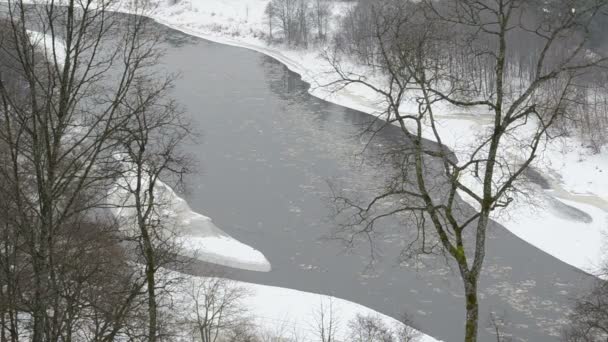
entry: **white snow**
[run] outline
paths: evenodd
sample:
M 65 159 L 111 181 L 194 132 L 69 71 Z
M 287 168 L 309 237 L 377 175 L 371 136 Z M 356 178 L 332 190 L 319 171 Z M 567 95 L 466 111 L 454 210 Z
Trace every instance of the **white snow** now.
M 45 58 L 50 62 L 56 61 L 56 64 L 60 67 L 62 67 L 67 52 L 66 47 L 64 41 L 52 35 L 39 32 L 35 31 L 27 30 L 30 41 L 34 47 L 38 47 L 42 46 L 44 49 Z
M 574 138 L 554 140 L 548 144 L 539 162 L 535 165 L 550 182 L 552 189 L 537 191 L 534 211 L 523 202 L 508 209 L 508 215 L 498 215 L 495 219 L 521 238 L 569 264 L 588 271 L 593 271 L 600 262 L 604 236 L 608 231 L 608 179 L 605 175 L 608 170 L 608 152 L 605 148 L 600 154 L 592 155 Z M 305 81 L 311 84 L 310 93 L 326 100 L 355 109 L 370 113 L 377 113 L 383 110 L 381 99 L 363 86 L 355 85 L 333 92 L 323 86 L 336 78 L 330 66 L 320 55 L 321 47 L 310 50 L 294 50 L 281 45 L 268 46 L 261 33 L 267 31 L 263 12 L 268 0 L 181 0 L 176 5 L 162 1 L 147 15 L 161 23 L 183 32 L 216 42 L 252 49 L 270 56 L 282 62 L 291 70 L 300 74 Z M 483 112 L 456 113 L 454 108 L 445 105 L 438 117 L 443 142 L 457 153 L 464 151 L 476 134 L 483 131 L 488 122 Z M 565 199 L 572 206 L 586 213 L 592 219 L 584 221 L 571 217 L 567 218 L 555 206 L 557 199 Z M 350 69 L 365 75 L 373 82 L 381 77 L 354 65 L 348 65 Z M 336 0 L 333 11 L 334 21 L 347 4 Z M 514 145 L 506 149 L 506 153 L 516 153 L 518 146 Z M 575 240 L 581 248 L 574 248 L 571 244 Z M 128 11 L 124 6 L 121 10 Z
M 206 224 L 211 225 L 220 232 L 215 235 L 202 236 L 190 235 L 184 236 L 182 246 L 186 252 L 195 258 L 204 261 L 221 265 L 248 270 L 267 272 L 271 270 L 271 266 L 262 253 L 255 249 L 236 240 L 217 228 L 208 217 L 204 217 L 209 220 Z
M 318 339 L 317 332 L 315 325 L 319 317 L 319 312 L 321 305 L 326 309 L 325 314 L 329 313 L 327 309 L 331 303 L 334 313 L 337 317 L 337 341 L 347 341 L 347 323 L 357 315 L 372 316 L 379 317 L 388 327 L 396 327 L 402 325 L 399 321 L 358 304 L 343 299 L 285 288 L 234 281 L 230 281 L 228 286 L 241 288 L 246 294 L 241 301 L 242 306 L 248 310 L 248 316 L 252 317 L 257 328 L 261 331 L 281 335 L 288 338 L 297 337 L 299 341 L 314 341 Z M 190 317 L 194 309 L 192 300 L 185 295 L 191 290 L 192 285 L 205 281 L 205 277 L 178 274 L 183 281 L 179 282 L 174 292 L 182 298 L 175 298 L 177 315 L 181 317 Z M 421 333 L 418 342 L 441 342 L 429 336 Z
M 499 218 L 498 221 L 505 225 L 511 232 L 546 252 L 582 269 L 592 272 L 600 270 L 603 259 L 605 233 L 608 222 L 608 217 L 605 211 L 594 206 L 577 202 L 553 198 L 549 192 L 536 201 L 539 208 L 529 205 L 516 203 L 510 211 L 510 216 L 504 219 Z M 588 215 L 584 217 L 578 217 L 564 204 Z
M 302 341 L 312 341 L 316 335 L 313 326 L 316 312 L 322 303 L 326 308 L 330 301 L 330 297 L 317 294 L 278 287 L 242 283 L 254 294 L 245 301 L 248 308 L 253 308 L 260 324 L 268 329 L 274 329 L 278 324 L 296 328 Z M 389 326 L 396 326 L 401 322 L 356 303 L 333 297 L 333 304 L 340 321 L 338 333 L 343 341 L 346 341 L 346 324 L 358 314 L 378 316 Z M 430 336 L 422 334 L 419 342 L 429 342 L 438 341 Z

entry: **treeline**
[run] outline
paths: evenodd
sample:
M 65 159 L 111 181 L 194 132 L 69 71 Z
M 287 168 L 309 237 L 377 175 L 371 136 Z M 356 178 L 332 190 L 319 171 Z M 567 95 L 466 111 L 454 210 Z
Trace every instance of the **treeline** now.
M 433 42 L 427 41 L 429 70 L 434 70 L 436 81 L 445 83 L 442 87 L 461 91 L 464 98 L 478 93 L 480 98 L 495 93 L 497 78 L 494 66 L 498 45 L 491 35 L 476 31 L 479 26 L 471 23 L 486 21 L 490 24 L 492 3 L 488 1 L 488 11 L 480 4 L 479 10 L 474 13 L 460 13 L 463 20 L 471 22 L 444 22 L 440 25 L 435 21 L 426 21 L 431 15 L 446 16 L 450 12 L 458 13 L 457 2 L 437 2 L 433 5 L 435 13 L 426 13 L 422 8 L 427 1 L 359 0 L 344 13 L 331 43 L 340 54 L 352 57 L 358 62 L 374 69 L 386 69 L 384 54 L 396 53 L 403 44 L 415 44 L 414 35 L 433 34 Z M 514 94 L 535 78 L 537 73 L 552 69 L 575 49 L 585 49 L 589 55 L 608 49 L 603 29 L 608 21 L 604 13 L 576 19 L 582 30 L 571 37 L 552 37 L 556 42 L 549 51 L 542 51 L 546 37 L 542 35 L 557 23 L 554 14 L 558 12 L 565 16 L 574 15 L 577 9 L 585 8 L 585 2 L 535 0 L 518 2 L 519 23 L 513 26 L 506 38 L 505 44 L 509 46 L 504 72 Z M 556 134 L 576 135 L 589 147 L 598 152 L 608 141 L 608 96 L 605 88 L 606 74 L 596 72 L 581 77 L 577 75 L 577 82 L 584 78 L 585 84 L 577 84 L 575 94 L 568 99 L 568 105 L 554 129 Z M 576 45 L 585 34 L 590 36 L 583 47 Z M 557 83 L 555 88 L 544 86 L 544 91 L 550 93 L 561 88 Z M 538 62 L 542 53 L 543 66 L 539 69 Z M 417 19 L 407 13 L 416 13 Z M 378 45 L 381 40 L 385 46 Z
M 311 43 L 317 41 L 324 42 L 327 38 L 330 23 L 332 2 L 329 0 L 272 0 L 267 5 L 265 11 L 268 28 L 267 36 L 271 42 L 281 41 L 292 46 L 306 47 Z

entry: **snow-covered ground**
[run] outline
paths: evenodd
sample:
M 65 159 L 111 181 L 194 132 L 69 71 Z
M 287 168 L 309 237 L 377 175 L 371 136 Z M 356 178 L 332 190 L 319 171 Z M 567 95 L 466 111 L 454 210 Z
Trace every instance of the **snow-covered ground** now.
M 536 167 L 541 175 L 548 181 L 549 188 L 543 189 L 536 187 L 531 206 L 527 200 L 511 206 L 507 214 L 498 215 L 495 219 L 521 238 L 562 260 L 576 267 L 593 272 L 602 261 L 604 237 L 608 230 L 608 151 L 605 147 L 600 154 L 591 154 L 575 138 L 566 138 L 553 141 L 547 145 Z M 321 47 L 309 50 L 293 50 L 280 45 L 268 45 L 261 34 L 267 30 L 264 14 L 264 9 L 269 0 L 181 0 L 176 4 L 161 0 L 151 12 L 146 14 L 157 21 L 180 31 L 216 42 L 252 49 L 275 58 L 302 76 L 303 80 L 311 84 L 310 93 L 326 100 L 355 109 L 370 113 L 377 113 L 382 110 L 381 101 L 375 94 L 362 86 L 355 85 L 333 92 L 323 86 L 336 78 L 330 66 L 320 55 Z M 487 123 L 483 114 L 457 113 L 447 106 L 438 117 L 441 136 L 445 137 L 444 143 L 457 152 L 476 132 L 480 132 Z M 349 4 L 337 1 L 333 3 L 333 23 Z
M 327 315 L 331 312 L 335 315 L 336 341 L 347 341 L 348 322 L 358 315 L 378 317 L 387 327 L 396 328 L 403 326 L 401 322 L 358 304 L 337 298 L 285 288 L 261 285 L 243 282 L 228 281 L 224 287 L 235 289 L 239 288 L 244 295 L 240 302 L 241 306 L 247 310 L 246 316 L 250 316 L 258 331 L 274 336 L 280 336 L 298 341 L 313 341 L 318 340 L 318 325 L 321 310 Z M 176 291 L 177 297 L 173 299 L 177 316 L 185 318 L 195 315 L 195 309 L 194 302 L 188 294 L 207 279 L 203 277 L 187 276 L 180 274 L 182 281 L 178 282 Z M 427 335 L 414 331 L 418 335 L 416 342 L 441 342 Z

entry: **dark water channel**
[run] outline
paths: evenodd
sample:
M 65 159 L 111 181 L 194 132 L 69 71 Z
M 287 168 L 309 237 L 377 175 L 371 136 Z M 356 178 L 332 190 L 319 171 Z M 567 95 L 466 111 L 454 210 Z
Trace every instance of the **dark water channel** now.
M 200 143 L 188 148 L 200 165 L 200 172 L 189 177 L 190 193 L 186 196 L 192 208 L 213 218 L 217 225 L 236 238 L 263 252 L 273 265 L 270 273 L 231 271 L 230 276 L 241 280 L 332 295 L 356 302 L 397 318 L 405 312 L 411 316 L 416 327 L 437 338 L 447 341 L 462 341 L 464 315 L 462 289 L 458 275 L 446 266 L 441 258 L 429 259 L 426 265 L 401 265 L 397 262 L 399 252 L 405 243 L 400 232 L 408 226 L 394 220 L 382 221 L 383 234 L 379 236 L 382 256 L 371 271 L 367 271 L 369 251 L 364 244 L 347 253 L 339 243 L 319 239 L 336 225 L 330 214 L 328 181 L 372 195 L 387 167 L 354 157 L 362 151 L 364 141 L 356 135 L 370 119 L 368 115 L 320 100 L 307 94 L 308 85 L 276 60 L 252 51 L 213 43 L 161 27 L 167 32 L 170 44 L 163 64 L 169 71 L 182 73 L 174 92 L 176 98 L 187 110 L 202 138 Z M 489 312 L 494 311 L 507 322 L 506 332 L 516 341 L 555 341 L 571 302 L 578 290 L 589 285 L 591 277 L 531 246 L 494 223 L 488 240 L 488 251 L 481 286 L 481 322 L 480 341 L 495 341 L 489 330 Z M 370 155 L 399 138 L 395 128 L 383 130 L 368 151 Z

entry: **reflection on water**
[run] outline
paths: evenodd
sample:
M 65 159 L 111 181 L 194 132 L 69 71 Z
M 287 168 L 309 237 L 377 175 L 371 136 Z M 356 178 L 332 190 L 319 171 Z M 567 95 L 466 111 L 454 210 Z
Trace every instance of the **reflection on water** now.
M 361 153 L 368 137 L 359 135 L 372 121 L 370 116 L 314 98 L 307 93 L 308 85 L 273 59 L 251 51 L 183 37 L 181 33 L 167 31 L 170 36 L 164 68 L 182 75 L 175 88 L 175 98 L 185 106 L 203 135 L 202 144 L 187 147 L 202 166 L 202 172 L 188 178 L 192 190 L 187 199 L 194 210 L 206 213 L 223 229 L 238 239 L 262 251 L 272 263 L 273 269 L 270 273 L 233 271 L 231 277 L 253 282 L 333 295 L 356 302 L 397 318 L 405 312 L 412 316 L 416 326 L 438 338 L 448 341 L 461 339 L 464 314 L 460 280 L 441 257 L 425 257 L 422 263 L 399 263 L 399 253 L 409 240 L 403 236 L 413 233 L 407 218 L 390 218 L 382 222 L 377 248 L 381 255 L 369 272 L 369 247 L 363 243 L 346 252 L 340 243 L 321 239 L 339 223 L 332 219 L 328 182 L 365 200 L 374 195 L 394 170 L 384 159 L 370 158 L 378 152 L 396 144 L 400 136 L 395 126 L 384 129 L 365 153 Z M 588 276 L 523 242 L 495 224 L 490 231 L 487 260 L 481 284 L 481 324 L 480 341 L 491 341 L 491 329 L 485 329 L 489 312 L 506 313 L 509 332 L 518 340 L 541 342 L 554 341 L 575 290 L 591 281 Z

